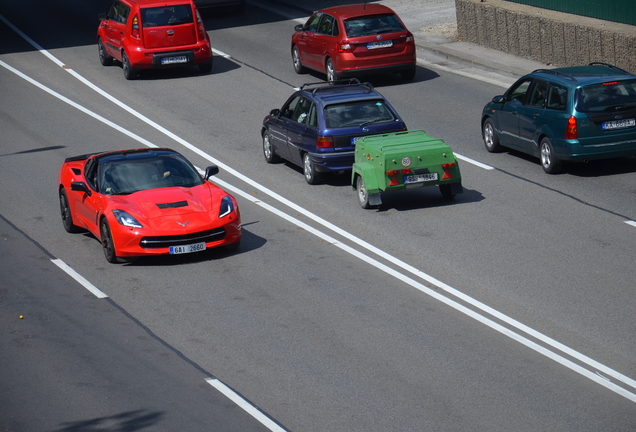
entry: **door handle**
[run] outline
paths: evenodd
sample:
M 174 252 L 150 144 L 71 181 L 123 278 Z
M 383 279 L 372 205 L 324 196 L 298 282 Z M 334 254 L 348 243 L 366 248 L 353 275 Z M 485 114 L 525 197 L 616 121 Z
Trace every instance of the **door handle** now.
M 539 118 L 540 116 L 540 114 L 538 113 L 536 113 L 532 116 L 535 118 Z

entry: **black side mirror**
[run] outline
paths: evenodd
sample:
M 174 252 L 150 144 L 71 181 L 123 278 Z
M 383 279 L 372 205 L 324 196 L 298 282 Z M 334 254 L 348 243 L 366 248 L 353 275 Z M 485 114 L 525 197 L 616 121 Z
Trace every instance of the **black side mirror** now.
M 99 13 L 98 16 L 98 20 L 106 20 L 107 18 L 107 13 Z
M 74 191 L 84 192 L 90 196 L 92 193 L 84 182 L 72 182 L 71 185 L 71 190 Z
M 281 112 L 280 109 L 274 109 L 270 111 L 270 117 L 279 117 Z
M 208 178 L 219 173 L 219 169 L 218 166 L 214 165 L 213 165 L 206 167 L 204 179 L 206 180 L 210 179 Z
M 296 31 L 304 31 L 304 25 L 300 24 L 299 24 L 294 27 L 295 32 Z
M 505 100 L 504 96 L 500 95 L 496 96 L 492 99 L 493 104 L 494 103 L 504 103 L 505 101 Z

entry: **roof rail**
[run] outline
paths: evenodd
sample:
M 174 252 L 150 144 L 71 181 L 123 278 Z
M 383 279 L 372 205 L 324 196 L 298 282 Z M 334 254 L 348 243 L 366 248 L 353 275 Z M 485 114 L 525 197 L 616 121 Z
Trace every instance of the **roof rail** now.
M 631 75 L 630 73 L 623 69 L 619 67 L 615 66 L 611 64 L 600 62 L 592 62 L 588 64 L 591 66 L 603 66 L 620 71 Z
M 323 90 L 335 87 L 360 86 L 367 88 L 367 92 L 373 91 L 373 85 L 368 82 L 361 83 L 357 78 L 352 78 L 348 79 L 338 80 L 328 83 L 322 82 L 310 83 L 306 83 L 301 86 L 299 90 L 303 90 L 307 87 L 318 86 L 311 91 L 314 96 L 318 90 Z
M 544 73 L 549 74 L 568 79 L 575 82 L 579 81 L 572 75 L 568 73 L 563 72 L 552 69 L 537 69 L 532 72 L 533 73 Z

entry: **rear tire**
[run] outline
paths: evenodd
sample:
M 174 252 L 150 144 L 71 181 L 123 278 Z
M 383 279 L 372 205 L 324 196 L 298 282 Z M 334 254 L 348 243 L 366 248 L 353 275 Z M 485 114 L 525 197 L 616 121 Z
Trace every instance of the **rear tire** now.
M 98 38 L 98 53 L 100 61 L 103 66 L 111 66 L 113 63 L 113 57 L 108 54 L 101 38 Z
M 201 63 L 198 65 L 200 73 L 203 74 L 210 74 L 213 68 L 213 62 L 211 58 L 208 62 Z
M 122 52 L 122 67 L 123 73 L 126 79 L 129 80 L 134 80 L 137 76 L 138 70 L 131 66 L 131 65 L 127 56 L 125 52 Z
M 413 67 L 406 70 L 400 72 L 401 78 L 406 81 L 410 81 L 413 80 L 416 74 L 416 68 L 414 65 Z
M 109 225 L 105 217 L 100 224 L 100 232 L 102 245 L 104 253 L 106 260 L 110 263 L 117 263 L 118 261 L 115 248 L 111 230 L 110 231 Z
M 64 229 L 69 233 L 75 233 L 80 232 L 83 230 L 73 223 L 72 214 L 68 200 L 68 198 L 64 188 L 61 188 L 59 194 L 60 210 Z
M 325 68 L 326 70 L 327 80 L 329 83 L 333 83 L 333 82 L 338 80 L 340 78 L 339 77 L 336 71 L 332 60 L 331 59 L 327 59 Z
M 454 199 L 455 195 L 456 194 L 452 193 L 451 184 L 440 184 L 439 187 L 441 193 L 444 200 L 450 200 Z
M 313 162 L 312 162 L 308 153 L 303 154 L 303 171 L 306 182 L 311 185 L 315 185 L 320 183 L 321 179 L 321 175 L 316 170 Z
M 539 150 L 540 154 L 539 156 L 541 165 L 544 171 L 549 174 L 558 174 L 561 170 L 561 163 L 556 156 L 556 155 L 550 141 L 546 136 L 540 142 Z
M 356 192 L 360 206 L 364 209 L 368 209 L 372 207 L 369 202 L 369 196 L 366 189 L 362 176 L 356 176 Z

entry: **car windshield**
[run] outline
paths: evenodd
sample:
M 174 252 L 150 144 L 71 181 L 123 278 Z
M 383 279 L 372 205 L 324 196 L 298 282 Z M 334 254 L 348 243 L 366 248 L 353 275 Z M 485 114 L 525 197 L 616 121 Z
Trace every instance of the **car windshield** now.
M 576 108 L 578 112 L 593 113 L 599 113 L 603 112 L 607 113 L 618 112 L 634 109 L 636 108 L 636 80 L 627 80 L 625 81 L 618 81 L 583 87 L 577 89 L 576 96 Z
M 142 27 L 156 27 L 172 25 L 194 23 L 191 6 L 188 4 L 184 4 L 166 7 L 145 8 L 141 10 Z
M 325 107 L 325 121 L 327 128 L 341 128 L 366 125 L 376 123 L 384 123 L 396 120 L 396 117 L 383 100 L 367 100 L 363 101 L 359 101 L 342 103 L 329 105 Z
M 359 37 L 387 33 L 405 31 L 404 27 L 395 14 L 385 14 L 383 15 L 376 15 L 351 18 L 344 21 L 345 30 L 348 37 Z
M 176 186 L 191 187 L 202 184 L 203 180 L 199 173 L 186 161 L 177 155 L 163 155 L 150 158 L 115 159 L 100 164 L 99 181 L 99 189 L 102 194 L 125 195 L 144 190 Z

